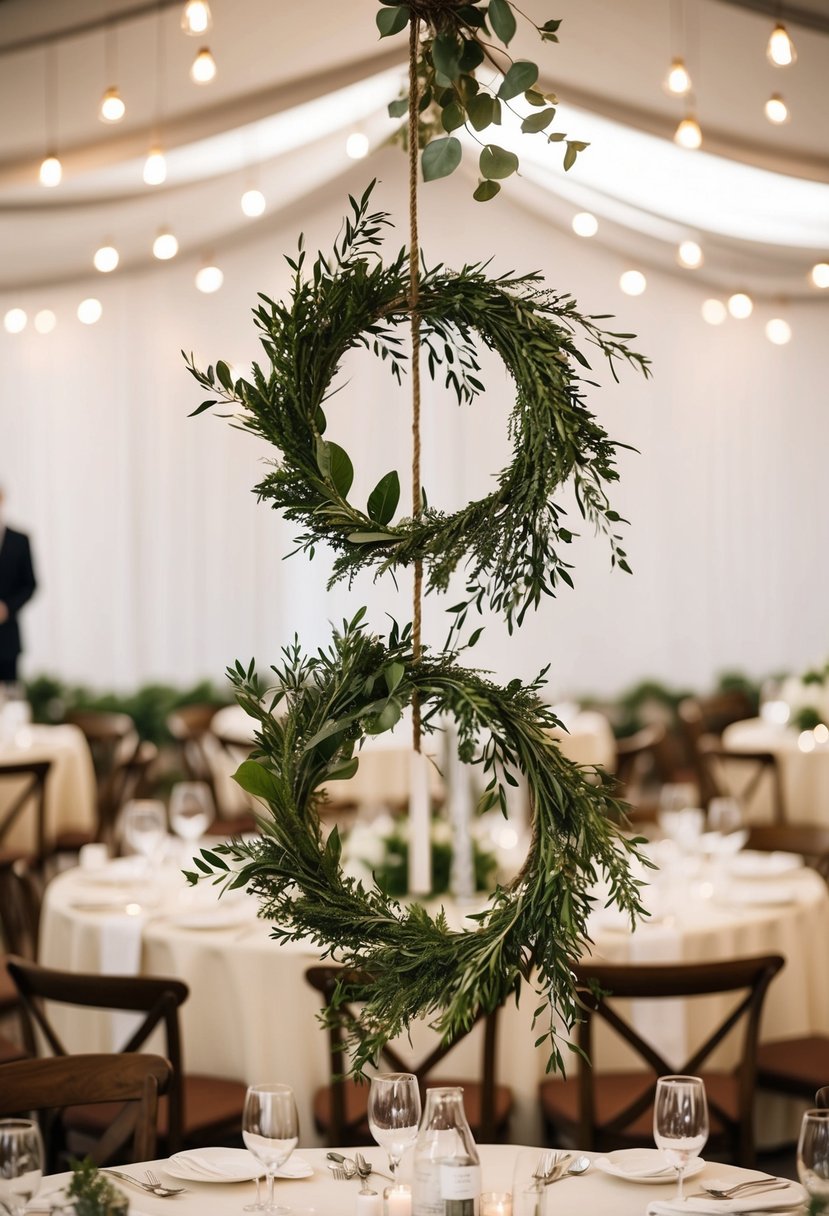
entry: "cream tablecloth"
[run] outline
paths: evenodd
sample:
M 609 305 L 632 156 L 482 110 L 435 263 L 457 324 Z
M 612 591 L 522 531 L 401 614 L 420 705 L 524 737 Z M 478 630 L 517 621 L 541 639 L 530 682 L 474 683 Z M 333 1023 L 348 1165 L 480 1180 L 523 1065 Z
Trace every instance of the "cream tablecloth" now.
M 14 742 L 7 742 L 0 746 L 0 764 L 25 763 L 49 760 L 51 764 L 46 791 L 45 821 L 47 843 L 60 831 L 93 829 L 95 824 L 96 782 L 91 754 L 84 736 L 78 727 L 69 724 L 53 726 L 35 724 L 23 727 L 18 732 Z M 32 850 L 35 846 L 35 816 L 33 806 L 22 813 L 2 844 L 9 849 Z M 0 770 L 0 816 L 19 793 L 22 785 L 16 780 L 4 779 Z
M 829 824 L 829 745 L 816 745 L 813 750 L 804 751 L 799 745 L 799 732 L 791 727 L 777 725 L 758 718 L 744 720 L 727 727 L 723 735 L 723 748 L 736 751 L 769 751 L 777 757 L 782 779 L 784 804 L 787 821 L 795 823 Z M 770 787 L 764 785 L 752 800 L 752 821 L 771 822 L 773 813 Z

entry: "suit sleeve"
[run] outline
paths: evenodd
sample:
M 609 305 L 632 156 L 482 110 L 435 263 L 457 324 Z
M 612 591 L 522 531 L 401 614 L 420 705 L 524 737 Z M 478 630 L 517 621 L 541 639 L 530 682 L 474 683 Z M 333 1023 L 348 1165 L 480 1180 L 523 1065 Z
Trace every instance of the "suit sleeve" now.
M 34 593 L 37 585 L 32 561 L 30 544 L 27 536 L 22 536 L 23 543 L 20 549 L 14 589 L 7 597 L 5 601 L 10 613 L 14 615 L 28 602 Z

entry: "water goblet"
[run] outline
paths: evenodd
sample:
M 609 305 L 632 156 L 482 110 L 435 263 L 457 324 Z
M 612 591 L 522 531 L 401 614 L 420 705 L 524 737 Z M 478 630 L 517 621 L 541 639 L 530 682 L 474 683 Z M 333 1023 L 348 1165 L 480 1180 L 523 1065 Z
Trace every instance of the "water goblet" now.
M 829 1109 L 810 1109 L 804 1114 L 797 1149 L 797 1167 L 799 1180 L 811 1197 L 824 1207 L 829 1206 Z
M 668 1162 L 678 1170 L 678 1202 L 683 1200 L 683 1179 L 688 1162 L 698 1155 L 708 1139 L 709 1123 L 707 1103 L 704 1084 L 701 1078 L 688 1076 L 668 1076 L 658 1078 L 654 1106 L 654 1140 Z
M 367 1110 L 369 1128 L 373 1138 L 387 1153 L 392 1180 L 396 1178 L 396 1171 L 405 1150 L 414 1143 L 417 1137 L 421 1111 L 420 1092 L 416 1076 L 410 1073 L 391 1073 L 381 1073 L 372 1077 Z
M 167 820 L 164 802 L 153 800 L 132 800 L 126 804 L 123 810 L 120 823 L 122 837 L 131 850 L 140 855 L 144 860 L 145 868 L 148 872 L 167 835 Z
M 169 805 L 170 823 L 173 831 L 181 840 L 190 846 L 203 835 L 214 818 L 213 801 L 209 786 L 204 782 L 178 782 L 172 786 Z
M 248 1088 L 243 1111 L 242 1128 L 243 1139 L 247 1148 L 265 1167 L 267 1182 L 267 1195 L 262 1212 L 284 1216 L 291 1212 L 290 1208 L 276 1204 L 274 1198 L 274 1172 L 286 1161 L 297 1146 L 299 1135 L 297 1110 L 293 1090 L 286 1083 L 257 1084 Z
M 22 1216 L 27 1205 L 39 1189 L 42 1177 L 44 1160 L 43 1145 L 38 1125 L 31 1120 L 15 1119 L 0 1120 L 0 1209 L 12 1216 Z

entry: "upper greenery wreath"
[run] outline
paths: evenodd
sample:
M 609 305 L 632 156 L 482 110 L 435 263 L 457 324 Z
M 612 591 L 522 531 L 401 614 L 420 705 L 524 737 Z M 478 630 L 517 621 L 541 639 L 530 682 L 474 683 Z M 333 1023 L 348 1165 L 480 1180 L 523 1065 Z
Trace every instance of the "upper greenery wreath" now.
M 456 273 L 439 266 L 421 271 L 418 313 L 429 372 L 434 379 L 440 369 L 459 402 L 471 402 L 482 390 L 474 334 L 501 357 L 518 390 L 509 425 L 514 454 L 490 494 L 448 515 L 429 505 L 418 518 L 394 519 L 401 493 L 398 471 L 387 472 L 369 496 L 365 510 L 348 500 L 354 465 L 342 447 L 323 438 L 327 423 L 323 408 L 344 354 L 363 345 L 387 361 L 399 381 L 406 361 L 394 326 L 410 321 L 408 268 L 404 250 L 387 266 L 376 253 L 388 215 L 368 212 L 373 182 L 353 208 L 330 262 L 320 253 L 307 276 L 302 239 L 297 259 L 287 259 L 295 275 L 288 303 L 263 297 L 253 316 L 272 367 L 267 373 L 254 364 L 251 380 L 233 378 L 223 361 L 201 373 L 185 355 L 190 372 L 212 396 L 193 411 L 197 414 L 221 401 L 242 407 L 239 422 L 279 448 L 283 462 L 257 486 L 257 493 L 304 527 L 296 543 L 309 552 L 323 539 L 337 551 L 330 582 L 372 565 L 380 571 L 424 562 L 427 590 L 446 591 L 453 570 L 466 563 L 467 599 L 456 607 L 460 625 L 471 602 L 480 610 L 484 599 L 512 625 L 545 594 L 554 595 L 560 581 L 573 585 L 562 549 L 574 536 L 561 520 L 565 513 L 554 497 L 568 482 L 573 485 L 581 513 L 610 538 L 613 565 L 629 570 L 605 487 L 617 479 L 614 443 L 583 402 L 581 369 L 590 369 L 586 355 L 575 346 L 574 331 L 580 329 L 611 363 L 624 359 L 647 374 L 647 360 L 623 345 L 631 335 L 601 331 L 596 322 L 604 319 L 580 314 L 572 297 L 539 287 L 540 275 L 488 277 L 482 264 L 468 265 Z
M 586 918 L 595 900 L 588 892 L 603 875 L 612 901 L 633 918 L 641 914 L 640 881 L 632 877 L 627 863 L 640 841 L 625 839 L 616 825 L 622 811 L 605 784 L 564 757 L 548 732 L 561 724 L 537 696 L 544 673 L 529 687 L 514 679 L 505 689 L 456 664 L 454 654 L 413 658 L 410 630 L 393 628 L 388 640 L 370 636 L 361 625 L 364 609 L 335 636 L 331 648 L 307 659 L 296 644 L 287 649 L 268 705 L 252 667 L 230 670 L 242 708 L 257 722 L 257 748 L 235 776 L 241 786 L 268 806 L 270 813 L 260 819 L 261 840 L 231 842 L 201 852 L 189 881 L 209 877 L 224 887 L 245 887 L 260 899 L 260 915 L 271 922 L 276 940 L 309 942 L 346 965 L 368 972 L 373 980 L 358 1024 L 352 1028 L 351 1069 L 360 1072 L 384 1043 L 407 1029 L 411 1020 L 425 1016 L 447 1040 L 469 1029 L 481 1011 L 490 1011 L 509 998 L 532 973 L 543 1000 L 534 1016 L 550 1015 L 536 1045 L 550 1041 L 550 1067 L 564 1068 L 557 1033 L 572 1026 L 579 1015 L 570 966 L 590 944 Z M 505 785 L 517 785 L 517 773 L 524 774 L 535 813 L 531 849 L 520 874 L 506 889 L 499 886 L 473 931 L 451 932 L 442 909 L 434 918 L 419 903 L 403 907 L 375 886 L 367 888 L 340 870 L 340 838 L 335 828 L 324 841 L 317 812 L 321 788 L 329 781 L 353 776 L 360 760 L 355 752 L 367 735 L 390 730 L 416 694 L 421 702 L 424 730 L 438 729 L 441 715 L 451 715 L 457 724 L 460 759 L 480 765 L 489 779 L 484 805 L 506 805 Z

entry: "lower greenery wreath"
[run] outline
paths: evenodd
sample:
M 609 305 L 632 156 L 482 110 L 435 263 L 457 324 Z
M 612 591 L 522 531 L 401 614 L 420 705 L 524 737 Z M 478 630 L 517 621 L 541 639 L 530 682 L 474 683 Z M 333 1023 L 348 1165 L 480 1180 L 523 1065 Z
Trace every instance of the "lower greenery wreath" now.
M 640 841 L 626 839 L 617 825 L 624 809 L 592 770 L 584 770 L 564 757 L 549 732 L 560 724 L 538 695 L 545 672 L 529 686 L 517 680 L 502 688 L 481 674 L 456 665 L 457 655 L 413 659 L 410 630 L 393 627 L 387 640 L 369 634 L 362 625 L 363 609 L 335 635 L 329 649 L 306 658 L 297 643 L 285 650 L 268 705 L 253 667 L 230 669 L 240 703 L 258 723 L 256 749 L 235 775 L 238 783 L 270 808 L 260 821 L 262 836 L 254 840 L 236 839 L 197 856 L 189 882 L 209 879 L 227 888 L 245 887 L 260 900 L 260 915 L 273 924 L 273 937 L 283 941 L 305 940 L 336 960 L 372 976 L 367 990 L 340 992 L 340 1001 L 365 999 L 350 1041 L 351 1071 L 360 1074 L 383 1044 L 405 1030 L 413 1019 L 426 1017 L 447 1042 L 468 1030 L 479 1014 L 494 1009 L 532 977 L 543 1000 L 534 1017 L 547 1019 L 536 1045 L 549 1041 L 549 1068 L 564 1068 L 556 1021 L 568 1029 L 579 1016 L 571 964 L 588 946 L 587 917 L 594 900 L 589 891 L 603 875 L 612 901 L 634 919 L 641 913 L 640 883 L 628 867 Z M 342 873 L 337 828 L 324 838 L 317 811 L 326 781 L 352 776 L 360 762 L 356 750 L 366 736 L 392 729 L 415 694 L 419 697 L 425 731 L 438 730 L 442 714 L 455 719 L 461 760 L 481 765 L 489 780 L 483 805 L 506 805 L 505 784 L 516 785 L 518 772 L 524 775 L 534 816 L 531 848 L 519 876 L 506 887 L 498 887 L 473 931 L 451 932 L 442 910 L 432 917 L 421 904 L 404 905 Z

